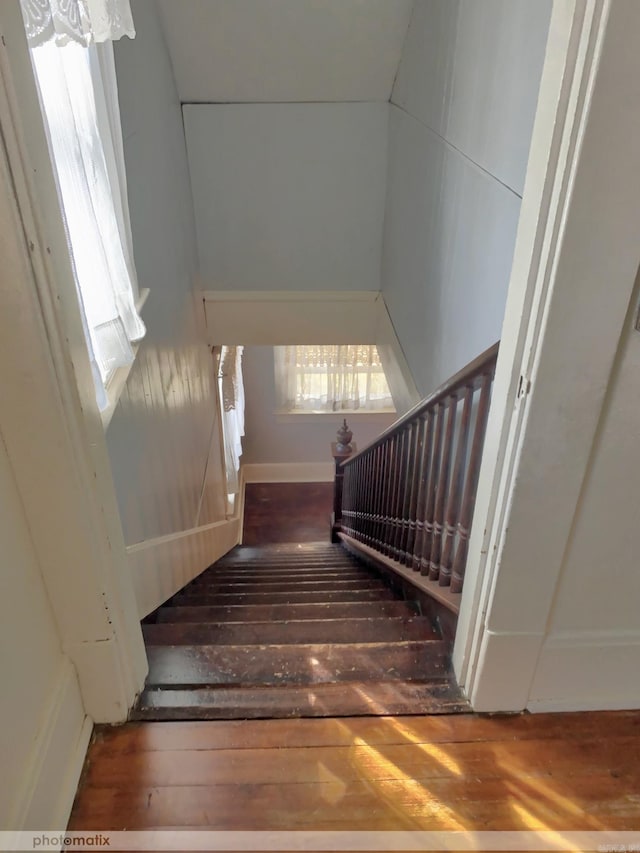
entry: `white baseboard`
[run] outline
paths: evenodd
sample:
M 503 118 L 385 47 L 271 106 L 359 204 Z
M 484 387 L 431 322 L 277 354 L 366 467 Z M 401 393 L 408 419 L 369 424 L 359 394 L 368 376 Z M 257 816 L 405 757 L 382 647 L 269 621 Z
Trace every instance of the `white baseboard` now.
M 250 463 L 242 466 L 245 483 L 307 483 L 332 482 L 334 478 L 334 464 L 330 462 L 311 462 L 309 463 Z
M 532 712 L 640 709 L 640 632 L 632 631 L 624 632 L 596 631 L 560 634 L 547 637 L 540 654 L 527 708 Z
M 127 547 L 127 559 L 133 577 L 139 616 L 143 617 L 154 610 L 232 548 L 239 542 L 240 524 L 238 517 L 149 540 Z
M 64 657 L 55 686 L 43 712 L 41 725 L 27 762 L 15 812 L 17 829 L 28 830 L 64 830 L 67 826 L 82 770 L 93 726 L 92 720 L 85 714 L 75 670 L 69 659 Z

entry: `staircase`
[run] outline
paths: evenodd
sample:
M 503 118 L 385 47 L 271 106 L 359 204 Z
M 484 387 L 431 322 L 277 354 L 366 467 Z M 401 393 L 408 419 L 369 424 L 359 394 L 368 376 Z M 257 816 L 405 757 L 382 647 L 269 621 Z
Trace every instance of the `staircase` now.
M 142 625 L 150 666 L 147 684 L 131 716 L 140 720 L 227 719 L 442 713 L 469 711 L 455 683 L 449 664 L 449 646 L 434 621 L 420 613 L 420 604 L 402 599 L 401 594 L 339 545 L 312 543 L 235 548 L 166 603 Z

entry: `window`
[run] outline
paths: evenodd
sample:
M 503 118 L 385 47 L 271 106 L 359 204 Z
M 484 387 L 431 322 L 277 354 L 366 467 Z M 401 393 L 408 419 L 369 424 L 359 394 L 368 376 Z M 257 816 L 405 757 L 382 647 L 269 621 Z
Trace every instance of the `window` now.
M 133 363 L 134 345 L 146 334 L 136 304 L 139 297 L 132 252 L 112 39 L 133 32 L 128 3 L 121 0 L 104 5 L 98 0 L 87 5 L 73 1 L 65 5 L 44 0 L 22 0 L 23 13 L 58 189 L 99 406 L 104 411 L 109 403 L 106 387 L 114 372 Z M 97 22 L 100 28 L 99 39 L 105 43 L 96 44 L 97 35 L 92 25 Z
M 368 412 L 395 411 L 391 395 L 377 349 L 374 345 L 321 345 L 317 346 L 288 346 L 275 348 L 276 385 L 281 407 L 287 411 L 298 412 L 324 412 L 353 411 Z

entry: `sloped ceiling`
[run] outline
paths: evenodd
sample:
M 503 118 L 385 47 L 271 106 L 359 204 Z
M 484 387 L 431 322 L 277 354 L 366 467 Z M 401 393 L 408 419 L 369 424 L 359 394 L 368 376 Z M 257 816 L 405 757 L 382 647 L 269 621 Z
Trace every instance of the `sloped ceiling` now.
M 411 14 L 412 0 L 179 0 L 158 0 L 181 102 L 387 101 L 390 96 Z

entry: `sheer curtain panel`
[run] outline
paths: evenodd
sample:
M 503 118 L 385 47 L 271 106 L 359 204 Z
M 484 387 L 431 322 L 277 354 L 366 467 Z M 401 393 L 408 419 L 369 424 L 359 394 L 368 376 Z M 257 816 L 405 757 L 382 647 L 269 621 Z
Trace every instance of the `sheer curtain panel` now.
M 344 411 L 368 411 L 393 410 L 393 402 L 377 349 L 374 345 L 320 345 L 316 346 L 288 346 L 275 348 L 276 385 L 278 390 L 280 406 L 287 411 L 331 412 Z
M 101 410 L 107 406 L 106 385 L 116 369 L 130 365 L 135 357 L 133 346 L 146 332 L 136 308 L 138 289 L 132 251 L 122 142 L 112 39 L 134 34 L 128 0 L 21 0 L 27 34 L 53 161 L 98 400 Z

